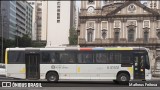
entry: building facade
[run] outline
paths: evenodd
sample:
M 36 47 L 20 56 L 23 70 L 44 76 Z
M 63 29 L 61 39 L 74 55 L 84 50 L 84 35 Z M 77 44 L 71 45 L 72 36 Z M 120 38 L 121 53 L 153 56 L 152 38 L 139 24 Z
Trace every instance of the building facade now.
M 156 53 L 155 49 L 160 47 L 160 15 L 157 10 L 150 8 L 149 8 L 144 5 L 139 1 L 110 1 L 104 2 L 104 4 L 101 8 L 101 1 L 91 0 L 89 1 L 81 1 L 81 8 L 79 17 L 80 21 L 79 26 L 79 31 L 78 44 L 81 46 L 132 46 L 145 47 L 150 48 L 154 52 L 152 53 Z
M 160 1 L 156 0 L 151 0 L 147 1 L 148 6 L 147 4 L 147 6 L 150 8 L 155 9 L 160 9 Z
M 32 16 L 33 12 L 33 7 L 28 3 L 26 3 L 26 34 L 28 34 L 31 39 L 32 35 L 32 20 L 33 14 Z
M 37 13 L 37 5 L 36 1 L 28 1 L 29 4 L 33 7 L 32 20 L 32 40 L 36 40 L 37 38 L 36 39 L 37 33 L 36 35 L 37 28 L 36 15 L 37 17 L 36 13 L 37 15 L 36 11 Z
M 7 39 L 11 39 L 14 40 L 16 36 L 22 37 L 24 34 L 28 34 L 31 38 L 32 24 L 31 26 L 32 21 L 30 17 L 32 17 L 32 7 L 25 1 L 0 1 L 1 3 L 1 23 L 0 28 L 1 26 L 0 32 L 3 30 L 3 34 L 3 37 Z M 1 33 L 0 34 L 2 36 L 1 34 L 2 34 L 2 33 Z
M 80 28 L 79 43 L 81 45 L 99 45 L 97 44 L 104 45 L 102 44 L 107 45 L 117 43 L 117 45 L 123 43 L 127 44 L 154 43 L 158 43 L 159 41 L 159 23 L 160 25 L 159 18 L 159 13 L 154 10 L 147 7 L 142 4 L 138 1 L 114 2 L 110 2 L 105 5 L 102 8 L 100 1 L 94 1 L 90 3 L 86 1 L 82 1 L 81 11 L 79 16 L 80 20 L 80 25 L 79 30 Z
M 38 1 L 28 1 L 29 3 L 33 8 L 33 19 L 32 17 L 33 23 L 32 22 L 33 27 L 32 36 L 32 40 L 41 41 L 46 41 L 47 37 L 46 39 L 47 35 L 47 28 L 46 27 L 47 23 L 46 25 L 47 16 L 46 18 L 47 14 L 47 1 L 44 1 L 40 0 Z
M 51 46 L 64 45 L 69 44 L 69 39 L 68 41 L 69 33 L 69 29 L 75 26 L 74 23 L 75 25 L 75 9 L 76 11 L 75 6 L 75 1 L 48 1 L 47 8 L 47 22 L 46 20 L 47 27 L 46 27 L 48 31 L 47 34 L 47 46 Z

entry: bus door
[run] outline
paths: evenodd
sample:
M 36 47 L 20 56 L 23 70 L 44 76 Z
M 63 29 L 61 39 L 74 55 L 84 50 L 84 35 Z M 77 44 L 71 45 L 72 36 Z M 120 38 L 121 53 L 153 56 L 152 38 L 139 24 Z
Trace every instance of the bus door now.
M 26 79 L 39 79 L 40 77 L 40 54 L 38 53 L 27 53 L 29 54 L 25 54 L 25 58 L 26 70 Z
M 134 55 L 133 60 L 134 58 L 134 79 L 138 79 L 143 80 L 145 79 L 145 64 L 144 66 L 145 54 L 142 52 L 137 53 L 139 52 L 132 54 Z

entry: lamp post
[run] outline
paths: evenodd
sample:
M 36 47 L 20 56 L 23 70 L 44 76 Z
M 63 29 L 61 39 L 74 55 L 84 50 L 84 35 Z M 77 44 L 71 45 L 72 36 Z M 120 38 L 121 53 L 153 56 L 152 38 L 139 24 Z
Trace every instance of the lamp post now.
M 1 40 L 2 38 L 1 42 L 2 46 L 1 44 L 1 62 L 3 62 L 3 43 L 4 39 L 3 41 L 4 36 L 3 33 L 3 29 L 4 17 L 2 14 L 2 11 L 5 11 L 5 9 L 2 9 L 1 14 Z
M 2 19 L 1 24 L 1 62 L 3 62 L 3 17 L 1 13 L 1 21 Z

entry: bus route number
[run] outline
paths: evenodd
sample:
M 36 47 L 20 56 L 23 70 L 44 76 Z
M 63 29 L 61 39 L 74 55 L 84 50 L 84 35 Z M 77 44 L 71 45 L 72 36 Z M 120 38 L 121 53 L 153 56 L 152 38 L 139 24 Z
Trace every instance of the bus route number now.
M 107 69 L 119 69 L 119 66 L 107 66 Z

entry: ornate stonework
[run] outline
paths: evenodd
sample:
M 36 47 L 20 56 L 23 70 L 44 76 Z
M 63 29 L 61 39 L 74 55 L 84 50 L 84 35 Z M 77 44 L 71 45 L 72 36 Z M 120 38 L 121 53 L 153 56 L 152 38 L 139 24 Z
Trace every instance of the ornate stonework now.
M 123 45 L 132 45 L 130 46 L 139 45 L 143 45 L 158 46 L 156 45 L 155 45 L 159 39 L 157 35 L 160 37 L 160 21 L 158 21 L 160 17 L 160 16 L 159 12 L 156 11 L 151 9 L 151 8 L 146 7 L 138 1 L 126 1 L 122 3 L 114 3 L 106 4 L 100 8 L 100 4 L 99 1 L 96 1 L 94 5 L 91 5 L 92 6 L 95 8 L 94 13 L 95 14 L 87 14 L 87 8 L 91 6 L 88 4 L 87 3 L 83 3 L 83 8 L 81 8 L 80 13 L 81 13 L 79 17 L 80 22 L 79 25 L 80 26 L 85 24 L 85 27 L 81 27 L 80 33 L 80 37 L 84 37 L 83 38 L 79 38 L 79 44 L 82 45 Z M 87 28 L 93 28 L 94 30 L 94 34 L 92 35 L 94 39 L 92 42 L 87 42 Z M 129 35 L 128 30 L 132 30 L 130 29 L 134 30 L 133 36 L 134 40 L 131 42 L 128 41 Z M 144 40 L 144 32 L 148 32 L 148 37 L 147 35 L 148 42 L 143 43 L 146 38 Z M 115 32 L 120 32 L 118 33 L 117 33 L 119 37 L 118 36 L 117 42 L 114 42 L 115 38 Z M 81 1 L 84 2 L 86 1 Z

